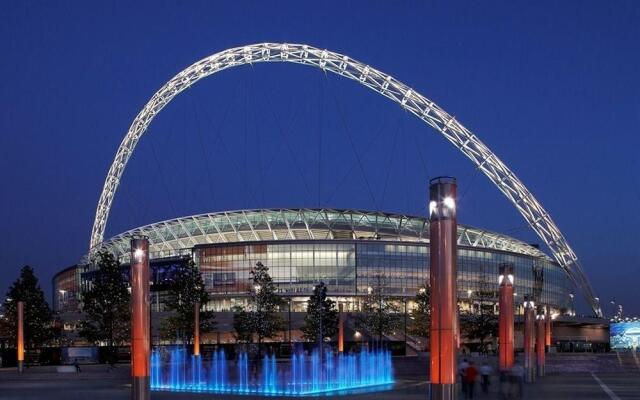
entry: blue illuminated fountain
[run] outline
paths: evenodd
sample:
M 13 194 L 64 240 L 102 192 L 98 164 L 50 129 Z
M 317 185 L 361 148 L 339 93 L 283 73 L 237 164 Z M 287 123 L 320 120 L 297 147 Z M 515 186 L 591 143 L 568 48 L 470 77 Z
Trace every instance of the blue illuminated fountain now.
M 311 395 L 325 393 L 350 392 L 354 390 L 385 389 L 391 386 L 394 382 L 391 354 L 388 350 L 365 350 L 352 354 L 336 354 L 328 350 L 323 353 L 317 350 L 307 354 L 300 352 L 293 354 L 289 360 L 277 363 L 275 355 L 266 355 L 254 365 L 245 352 L 239 353 L 234 361 L 228 360 L 223 350 L 214 351 L 209 361 L 204 361 L 202 356 L 191 356 L 188 361 L 185 348 L 176 348 L 166 351 L 153 351 L 151 359 L 151 389 L 158 391 L 172 391 L 274 395 Z

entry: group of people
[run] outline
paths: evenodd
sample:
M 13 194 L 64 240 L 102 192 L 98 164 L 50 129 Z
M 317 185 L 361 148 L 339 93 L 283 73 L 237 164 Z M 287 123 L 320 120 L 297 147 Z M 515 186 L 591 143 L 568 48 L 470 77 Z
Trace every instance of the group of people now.
M 494 370 L 485 360 L 478 369 L 474 362 L 465 358 L 458 366 L 458 374 L 460 379 L 463 397 L 467 399 L 473 399 L 476 387 L 476 382 L 480 381 L 481 390 L 483 394 L 488 394 L 491 383 L 491 376 Z M 522 365 L 515 363 L 513 367 L 507 371 L 501 371 L 499 375 L 500 385 L 499 390 L 500 398 L 505 400 L 520 399 L 523 397 L 523 387 L 525 371 Z
M 515 399 L 522 399 L 525 374 L 524 366 L 516 362 L 510 370 L 500 372 L 500 394 L 501 398 L 506 400 Z
M 473 361 L 468 361 L 465 357 L 458 367 L 458 372 L 462 386 L 463 396 L 468 399 L 473 399 L 475 391 L 476 382 L 480 377 L 480 382 L 483 393 L 488 394 L 490 382 L 490 377 L 492 373 L 492 367 L 487 362 L 483 362 L 482 366 L 478 369 Z

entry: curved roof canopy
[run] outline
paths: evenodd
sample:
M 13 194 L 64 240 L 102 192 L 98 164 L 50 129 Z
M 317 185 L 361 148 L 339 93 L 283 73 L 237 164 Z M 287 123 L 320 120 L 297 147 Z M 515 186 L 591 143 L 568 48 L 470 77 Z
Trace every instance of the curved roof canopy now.
M 201 244 L 283 240 L 351 240 L 355 239 L 418 242 L 429 242 L 429 222 L 427 218 L 390 213 L 332 209 L 256 209 L 210 213 L 177 218 L 147 225 L 121 233 L 103 242 L 100 248 L 111 252 L 123 261 L 129 260 L 130 238 L 136 235 L 143 235 L 149 237 L 151 258 L 161 258 L 189 254 L 192 247 Z M 458 245 L 506 251 L 536 257 L 550 258 L 540 250 L 519 240 L 493 232 L 463 225 L 458 225 Z

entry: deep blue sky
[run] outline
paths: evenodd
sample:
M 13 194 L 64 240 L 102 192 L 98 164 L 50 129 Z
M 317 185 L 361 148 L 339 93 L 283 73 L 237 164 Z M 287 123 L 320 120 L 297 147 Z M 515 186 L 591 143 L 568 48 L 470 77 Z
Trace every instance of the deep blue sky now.
M 605 2 L 457 2 L 453 4 L 414 2 L 134 2 L 43 2 L 5 1 L 0 9 L 0 165 L 0 292 L 4 292 L 23 264 L 34 265 L 47 292 L 54 272 L 77 261 L 87 248 L 97 200 L 114 153 L 134 116 L 163 82 L 194 61 L 227 48 L 262 41 L 302 42 L 340 52 L 390 73 L 432 99 L 478 135 L 514 170 L 552 215 L 576 251 L 609 313 L 608 303 L 614 296 L 630 313 L 640 314 L 638 301 L 640 168 L 638 156 L 640 107 L 640 3 L 633 1 Z M 218 73 L 177 98 L 156 120 L 141 141 L 127 169 L 109 220 L 107 235 L 163 219 L 200 212 L 253 207 L 347 207 L 424 214 L 428 177 L 445 174 L 460 178 L 460 222 L 504 232 L 533 243 L 538 241 L 503 196 L 450 143 L 389 101 L 352 82 L 307 67 L 279 64 L 261 64 Z

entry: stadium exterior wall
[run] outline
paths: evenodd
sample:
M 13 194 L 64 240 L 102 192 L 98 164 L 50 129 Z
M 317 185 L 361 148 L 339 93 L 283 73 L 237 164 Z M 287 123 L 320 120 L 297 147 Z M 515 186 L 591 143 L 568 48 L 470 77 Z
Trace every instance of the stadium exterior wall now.
M 201 272 L 211 299 L 206 308 L 217 311 L 229 311 L 234 305 L 244 305 L 250 291 L 249 272 L 258 260 L 268 266 L 281 295 L 290 298 L 293 311 L 303 311 L 313 286 L 322 280 L 328 286 L 330 295 L 347 310 L 358 311 L 362 298 L 375 283 L 376 275 L 383 275 L 385 293 L 409 304 L 419 288 L 429 280 L 429 227 L 426 218 L 378 212 L 325 209 L 271 209 L 267 210 L 243 210 L 190 216 L 161 222 L 130 230 L 105 241 L 102 249 L 113 252 L 121 261 L 125 280 L 128 272 L 128 238 L 137 234 L 149 236 L 151 241 L 152 291 L 152 310 L 163 311 L 166 283 L 171 280 L 172 271 L 184 265 L 191 256 Z M 533 294 L 541 303 L 550 305 L 554 312 L 561 314 L 574 312 L 570 295 L 575 289 L 565 270 L 539 249 L 504 235 L 459 224 L 458 233 L 458 297 L 464 309 L 496 308 L 498 266 L 504 263 L 513 264 L 515 271 L 516 305 L 518 309 L 525 294 Z M 67 268 L 53 278 L 54 310 L 61 312 L 73 312 L 78 310 L 83 290 L 89 289 L 95 270 L 86 258 L 75 268 Z

